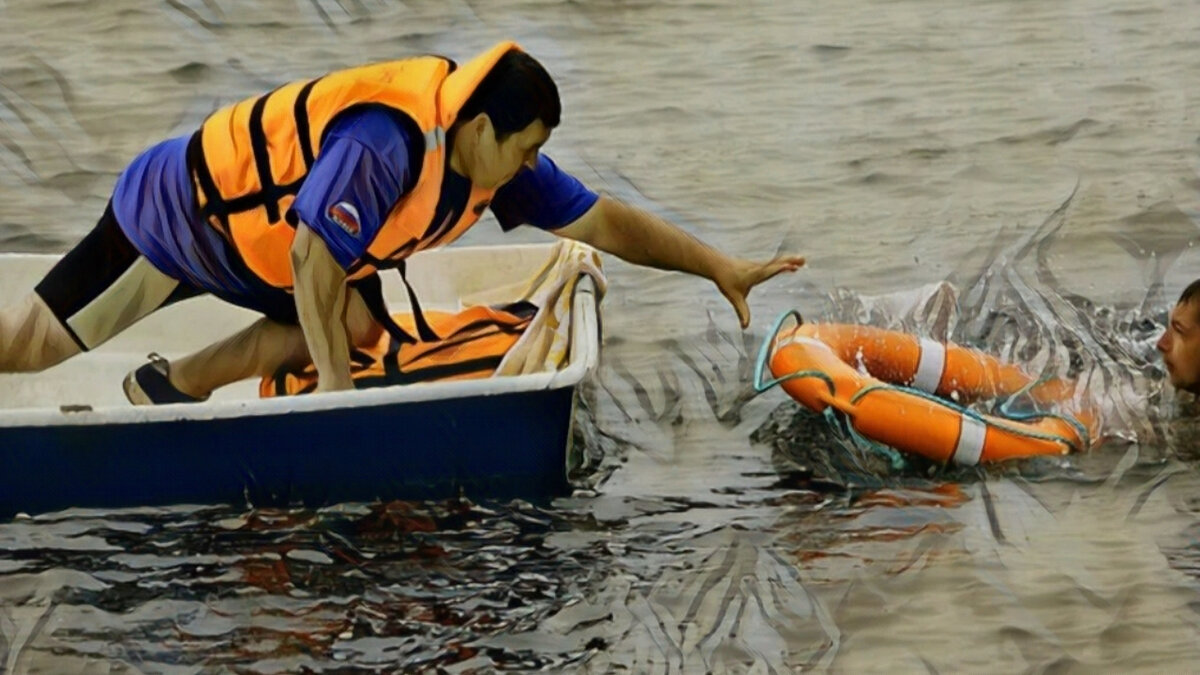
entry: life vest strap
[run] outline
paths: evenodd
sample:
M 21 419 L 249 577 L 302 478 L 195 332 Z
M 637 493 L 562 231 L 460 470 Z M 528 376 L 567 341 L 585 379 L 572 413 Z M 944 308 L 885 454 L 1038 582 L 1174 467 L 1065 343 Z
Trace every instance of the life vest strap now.
M 382 285 L 378 273 L 376 273 L 355 282 L 353 287 L 358 290 L 368 310 L 372 316 L 398 344 L 415 344 L 419 341 L 398 325 L 392 318 L 387 309 L 382 293 Z M 414 306 L 414 314 L 419 312 L 419 308 Z
M 270 153 L 263 121 L 263 117 L 267 101 L 278 89 L 258 97 L 252 107 L 249 120 L 249 131 L 252 151 L 261 189 L 257 195 L 266 210 L 268 224 L 274 224 L 281 219 L 277 200 L 273 198 L 277 188 L 272 173 L 270 159 Z
M 427 342 L 436 342 L 442 339 L 433 330 L 428 323 L 420 306 L 416 295 L 406 277 L 406 260 L 402 259 L 397 262 L 396 267 L 409 297 L 414 322 L 421 340 Z
M 233 214 L 252 210 L 260 207 L 275 208 L 275 213 L 278 214 L 278 202 L 283 196 L 297 194 L 304 182 L 302 178 L 285 185 L 272 185 L 270 193 L 253 193 L 227 200 L 219 199 L 216 204 L 210 203 L 201 209 L 202 215 L 216 215 L 224 217 Z M 279 218 L 271 222 L 272 226 L 282 220 L 294 227 L 295 223 L 291 219 Z
M 196 195 L 198 209 L 202 218 L 207 221 L 211 222 L 211 217 L 215 216 L 219 224 L 220 231 L 228 238 L 229 232 L 228 212 L 222 212 L 214 211 L 212 207 L 223 201 L 221 197 L 204 156 L 202 135 L 203 127 L 194 133 L 189 141 L 186 152 L 187 160 L 197 181 L 200 194 Z M 204 198 L 204 204 L 201 208 L 198 202 L 201 194 Z
M 310 121 L 307 108 L 307 103 L 312 90 L 321 78 L 317 78 L 304 85 L 298 93 L 293 110 L 300 147 L 306 170 L 306 174 L 311 169 L 315 159 L 315 154 L 312 146 L 311 137 Z
M 399 344 L 415 344 L 419 342 L 435 343 L 444 340 L 429 325 L 416 294 L 406 277 L 406 261 L 402 259 L 394 262 L 407 293 L 415 326 L 417 330 L 417 337 L 413 336 L 399 326 L 391 317 L 383 298 L 381 281 L 377 273 L 355 282 L 355 288 L 359 290 L 370 313 Z

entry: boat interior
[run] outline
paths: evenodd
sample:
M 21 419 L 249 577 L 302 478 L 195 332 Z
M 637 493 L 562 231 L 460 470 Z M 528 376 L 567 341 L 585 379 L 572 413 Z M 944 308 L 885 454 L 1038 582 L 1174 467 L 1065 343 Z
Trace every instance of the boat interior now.
M 128 372 L 146 362 L 148 353 L 158 353 L 169 360 L 194 352 L 251 324 L 259 315 L 208 296 L 201 296 L 158 310 L 98 348 L 37 374 L 0 374 L 0 409 L 43 408 L 93 408 L 129 405 L 122 391 L 121 382 Z M 532 244 L 503 247 L 452 247 L 418 253 L 409 260 L 407 277 L 424 309 L 455 311 L 472 304 L 505 302 L 520 296 L 520 288 L 546 264 L 555 244 Z M 0 256 L 0 296 L 13 303 L 29 293 L 57 259 L 55 255 L 9 254 Z M 398 273 L 389 269 L 381 274 L 389 309 L 393 312 L 408 312 L 409 300 Z M 258 379 L 251 379 L 222 388 L 212 395 L 212 402 L 258 399 Z

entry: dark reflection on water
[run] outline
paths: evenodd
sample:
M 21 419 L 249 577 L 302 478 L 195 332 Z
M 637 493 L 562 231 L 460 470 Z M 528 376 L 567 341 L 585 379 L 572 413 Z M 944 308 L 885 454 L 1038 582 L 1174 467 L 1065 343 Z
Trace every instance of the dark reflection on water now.
M 498 667 L 557 669 L 582 656 L 585 650 L 561 652 L 487 647 L 477 644 L 480 635 L 529 632 L 592 581 L 608 553 L 596 542 L 583 541 L 600 526 L 589 519 L 521 503 L 488 506 L 458 501 L 420 504 L 401 503 L 322 510 L 267 511 L 214 508 L 71 514 L 20 520 L 0 527 L 0 540 L 7 572 L 1 584 L 6 604 L 22 615 L 35 608 L 42 613 L 38 632 L 26 636 L 24 645 L 9 641 L 9 649 L 28 650 L 16 660 L 64 673 L 91 659 L 115 659 L 153 669 L 190 664 L 270 672 L 294 672 L 300 668 L 327 669 L 353 664 L 356 668 L 433 667 L 484 661 Z M 572 531 L 580 544 L 567 549 L 547 543 L 552 534 Z

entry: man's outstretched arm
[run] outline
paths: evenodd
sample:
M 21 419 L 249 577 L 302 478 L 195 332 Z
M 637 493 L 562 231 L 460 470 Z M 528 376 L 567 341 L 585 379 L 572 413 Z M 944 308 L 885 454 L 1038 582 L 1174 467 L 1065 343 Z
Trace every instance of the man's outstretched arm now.
M 591 209 L 573 223 L 553 231 L 558 235 L 583 242 L 635 264 L 671 271 L 680 271 L 710 279 L 733 306 L 744 329 L 750 324 L 750 313 L 746 298 L 752 287 L 785 271 L 794 271 L 805 264 L 802 256 L 781 256 L 765 262 L 757 262 L 728 256 L 677 227 L 648 212 L 603 195 Z

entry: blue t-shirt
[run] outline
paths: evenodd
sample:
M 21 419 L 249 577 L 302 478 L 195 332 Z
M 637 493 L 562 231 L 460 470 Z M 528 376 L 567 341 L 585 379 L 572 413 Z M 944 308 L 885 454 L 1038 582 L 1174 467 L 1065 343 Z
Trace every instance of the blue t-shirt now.
M 166 140 L 144 152 L 125 169 L 115 185 L 112 200 L 113 212 L 125 235 L 137 250 L 166 275 L 210 292 L 225 291 L 236 294 L 249 293 L 256 284 L 235 271 L 236 267 L 230 263 L 229 246 L 219 232 L 199 218 L 186 159 L 189 136 Z
M 329 129 L 316 159 L 290 210 L 322 238 L 337 262 L 348 270 L 359 262 L 394 206 L 417 182 L 419 156 L 409 156 L 410 122 L 385 108 L 369 107 L 344 113 Z M 118 179 L 113 196 L 113 212 L 133 246 L 164 273 L 206 291 L 230 294 L 250 293 L 263 282 L 244 279 L 248 271 L 221 235 L 198 217 L 186 160 L 187 136 L 163 141 L 136 158 Z M 594 205 L 599 196 L 559 168 L 548 156 L 540 155 L 535 169 L 524 169 L 494 195 L 490 207 L 505 231 L 525 223 L 549 231 L 574 222 Z M 447 170 L 433 223 L 454 222 L 466 205 L 471 185 L 466 178 Z

